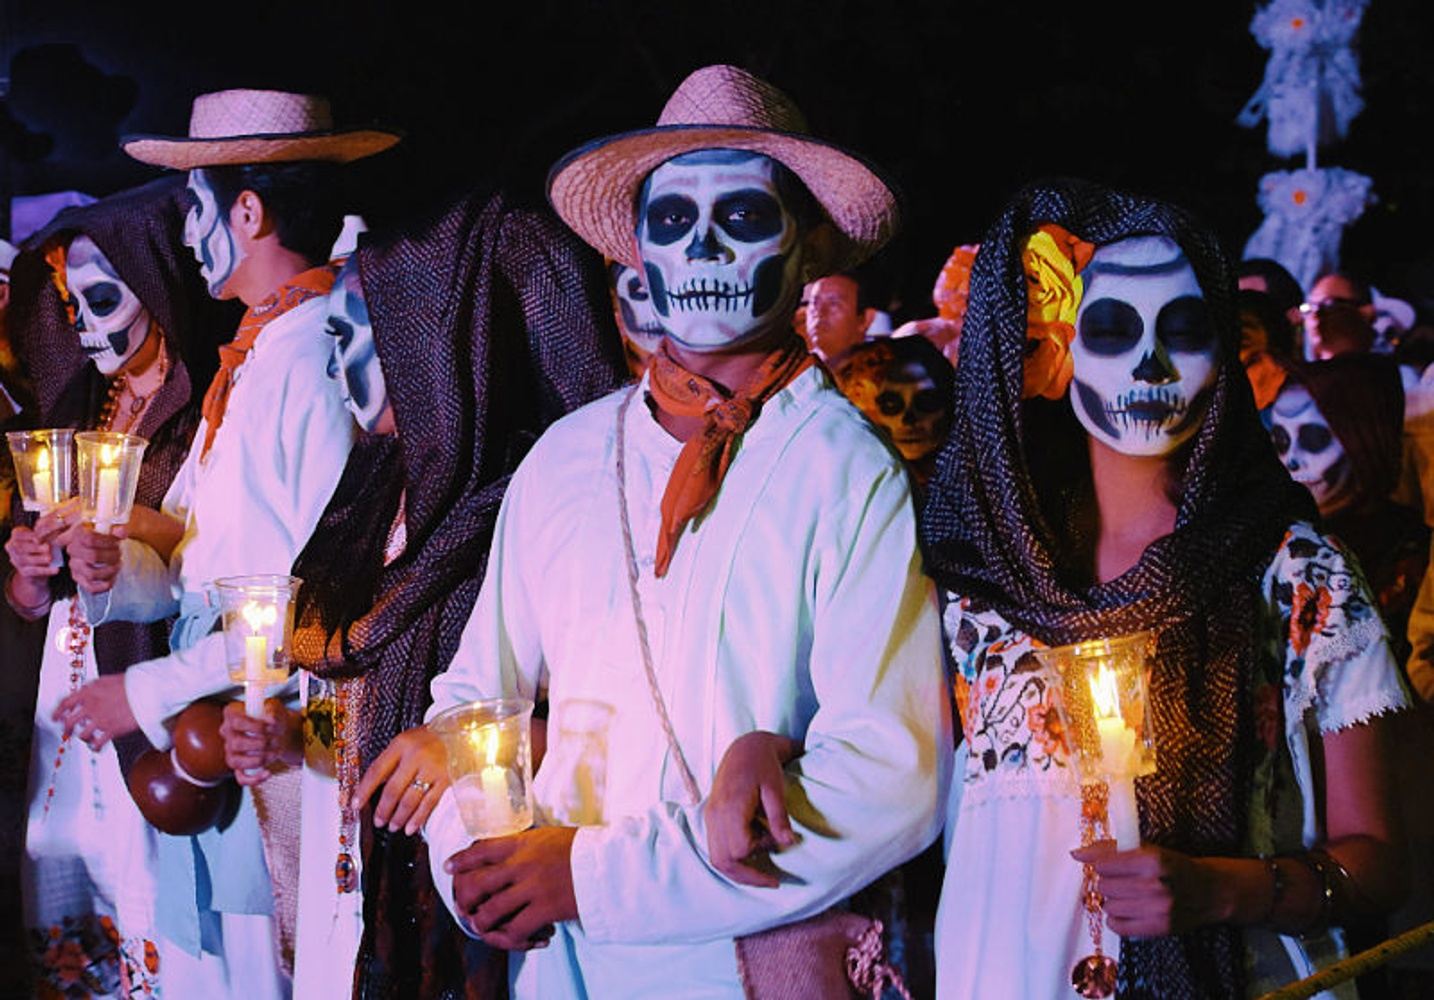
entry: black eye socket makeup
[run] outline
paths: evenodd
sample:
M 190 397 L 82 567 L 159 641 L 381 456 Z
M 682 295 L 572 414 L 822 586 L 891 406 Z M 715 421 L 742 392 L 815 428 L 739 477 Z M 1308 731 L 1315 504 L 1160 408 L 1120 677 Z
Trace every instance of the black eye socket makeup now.
M 647 233 L 652 242 L 658 245 L 669 245 L 676 242 L 689 232 L 696 222 L 698 215 L 696 204 L 691 198 L 677 194 L 667 194 L 654 199 L 648 204 L 646 215 Z
M 1119 300 L 1106 298 L 1097 300 L 1086 307 L 1079 320 L 1078 335 L 1086 349 L 1094 356 L 1116 356 L 1131 350 L 1139 341 L 1144 329 L 1144 324 L 1138 312 L 1127 303 Z
M 781 206 L 772 196 L 761 190 L 747 189 L 719 198 L 714 209 L 714 215 L 722 229 L 735 239 L 742 242 L 757 242 L 774 237 L 782 231 L 783 221 Z
M 1320 453 L 1333 443 L 1333 434 L 1327 426 L 1320 424 L 1304 424 L 1297 429 L 1297 439 L 1301 450 L 1312 453 Z
M 110 282 L 100 282 L 84 291 L 84 298 L 91 312 L 99 318 L 110 314 L 123 302 L 123 296 L 117 285 Z
M 1270 432 L 1272 441 L 1278 455 L 1282 457 L 1288 453 L 1291 445 L 1291 440 L 1288 433 L 1284 427 L 1276 425 L 1271 428 Z
M 1160 312 L 1156 321 L 1156 335 L 1168 350 L 1189 353 L 1205 351 L 1213 348 L 1215 337 L 1204 298 L 1185 296 L 1169 302 Z

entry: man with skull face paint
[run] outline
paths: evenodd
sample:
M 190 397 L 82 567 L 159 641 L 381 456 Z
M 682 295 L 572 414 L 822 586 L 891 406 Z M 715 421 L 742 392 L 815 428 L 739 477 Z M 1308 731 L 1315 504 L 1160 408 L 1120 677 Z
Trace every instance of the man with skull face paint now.
M 398 137 L 375 131 L 335 131 L 323 98 L 267 91 L 229 91 L 197 97 L 187 138 L 135 137 L 125 141 L 126 152 L 148 163 L 189 170 L 190 207 L 184 232 L 213 298 L 241 300 L 248 308 L 234 341 L 220 349 L 220 370 L 204 396 L 204 418 L 187 459 L 161 507 L 183 527 L 172 554 L 129 543 L 122 552 L 104 537 L 85 532 L 70 546 L 83 562 L 104 568 L 103 574 L 79 583 L 96 620 L 155 620 L 179 611 L 170 655 L 132 665 L 121 679 L 101 678 L 61 701 L 60 718 L 98 742 L 140 729 L 157 748 L 170 745 L 166 721 L 195 699 L 231 689 L 211 587 L 218 577 L 288 572 L 334 490 L 353 440 L 353 423 L 327 370 L 333 347 L 321 324 L 334 271 L 325 265 L 342 217 L 333 195 L 334 166 L 389 147 Z M 242 972 L 249 993 L 278 996 L 286 992 L 270 916 L 276 908 L 252 797 L 247 791 L 234 821 L 193 838 L 160 837 L 160 928 L 171 947 L 201 957 L 226 978 Z
M 1260 428 L 1236 350 L 1238 332 L 1229 269 L 1214 237 L 1174 207 L 1068 180 L 1023 191 L 993 227 L 976 258 L 958 368 L 956 418 L 921 520 L 929 564 L 948 596 L 944 619 L 963 731 L 951 797 L 947 879 L 937 926 L 938 996 L 958 998 L 1081 995 L 1242 997 L 1299 977 L 1339 948 L 1325 929 L 1389 907 L 1401 894 L 1400 850 L 1391 808 L 1385 714 L 1406 706 L 1386 633 L 1355 562 L 1311 525 L 1314 507 L 1278 464 Z M 1158 767 L 1135 783 L 1141 845 L 1125 852 L 1094 838 L 1103 806 L 1081 791 L 1058 708 L 1059 682 L 1042 670 L 1034 649 L 1150 629 L 1156 637 L 1149 692 Z M 1053 226 L 1097 248 L 1066 289 L 1078 302 L 1069 397 L 1021 400 L 1028 350 L 1022 303 L 1047 291 L 1038 283 L 1012 282 L 1024 247 Z
M 550 706 L 547 753 L 533 785 L 542 827 L 513 837 L 472 843 L 448 791 L 425 826 L 435 878 L 461 925 L 501 948 L 526 949 L 555 924 L 548 946 L 511 955 L 510 974 L 519 996 L 743 996 L 736 938 L 817 913 L 917 852 L 933 838 L 950 749 L 933 604 L 914 546 L 910 492 L 903 469 L 804 351 L 788 322 L 804 279 L 837 260 L 851 265 L 883 243 L 896 223 L 896 201 L 885 183 L 857 158 L 811 138 L 786 95 L 736 68 L 716 65 L 693 73 L 670 98 L 656 128 L 599 141 L 569 155 L 550 174 L 549 196 L 565 222 L 609 256 L 642 266 L 665 336 L 642 381 L 555 423 L 515 473 L 499 516 L 489 570 L 452 667 L 433 681 L 434 713 L 475 697 L 545 694 Z M 805 754 L 788 772 L 793 820 L 806 836 L 774 860 L 788 875 L 773 889 L 741 884 L 708 864 L 701 799 L 726 745 L 755 726 L 805 744 Z

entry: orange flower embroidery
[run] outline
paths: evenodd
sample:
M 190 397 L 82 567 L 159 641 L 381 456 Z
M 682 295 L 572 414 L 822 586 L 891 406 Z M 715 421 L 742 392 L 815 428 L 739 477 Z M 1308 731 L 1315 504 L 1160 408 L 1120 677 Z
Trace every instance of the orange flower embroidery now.
M 1316 588 L 1302 582 L 1295 588 L 1292 604 L 1291 643 L 1297 656 L 1303 656 L 1314 634 L 1324 628 L 1327 621 L 1333 597 L 1327 587 Z
M 1068 753 L 1065 731 L 1060 714 L 1053 705 L 1051 692 L 1047 691 L 1040 702 L 1027 708 L 1027 724 L 1034 740 L 1048 756 L 1055 756 L 1058 751 L 1062 754 Z
M 964 676 L 958 673 L 954 683 L 954 692 L 958 716 L 966 739 L 969 745 L 974 729 L 973 708 L 970 687 Z

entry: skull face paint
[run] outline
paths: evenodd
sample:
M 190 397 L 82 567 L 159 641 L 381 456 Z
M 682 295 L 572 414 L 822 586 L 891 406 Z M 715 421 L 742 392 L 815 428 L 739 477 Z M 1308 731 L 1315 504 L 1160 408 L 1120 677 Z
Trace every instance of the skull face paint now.
M 912 361 L 894 365 L 887 371 L 885 380 L 877 388 L 870 419 L 888 434 L 893 444 L 904 460 L 911 462 L 919 461 L 941 446 L 947 434 L 951 417 L 949 397 L 938 389 L 935 381 L 920 362 Z
M 351 256 L 341 270 L 330 293 L 327 332 L 335 337 L 334 352 L 329 364 L 329 375 L 338 381 L 346 406 L 361 428 L 375 433 L 388 406 L 388 395 L 359 273 L 357 258 Z
M 657 319 L 650 296 L 639 271 L 628 265 L 615 261 L 609 265 L 609 278 L 612 289 L 617 322 L 633 372 L 640 372 L 650 354 L 655 351 L 664 333 L 664 329 Z
M 777 187 L 775 162 L 765 156 L 730 150 L 703 150 L 662 163 L 648 178 L 639 210 L 637 240 L 656 320 L 677 344 L 694 351 L 721 351 L 744 343 L 788 322 L 800 292 L 799 228 Z
M 191 249 L 200 265 L 200 272 L 212 297 L 224 298 L 225 288 L 243 257 L 243 252 L 236 244 L 226 213 L 222 211 L 202 169 L 189 170 L 187 185 L 189 208 L 185 219 L 183 235 L 185 245 Z
M 152 327 L 152 320 L 149 312 L 118 274 L 98 246 L 86 236 L 80 235 L 71 240 L 66 255 L 66 284 L 75 307 L 75 330 L 78 335 L 81 350 L 102 374 L 110 377 L 120 371 L 143 345 Z
M 1343 445 L 1320 412 L 1307 388 L 1295 383 L 1282 389 L 1269 412 L 1271 438 L 1278 454 L 1293 479 L 1309 490 L 1321 514 L 1328 516 L 1346 507 L 1355 499 L 1357 488 L 1352 464 Z
M 1130 238 L 1098 249 L 1083 275 L 1086 290 L 1077 318 L 1077 335 L 1071 349 L 1074 371 L 1071 398 L 1075 413 L 1087 432 L 1116 451 L 1135 456 L 1166 456 L 1195 433 L 1203 417 L 1210 387 L 1215 380 L 1217 344 L 1201 289 L 1189 261 L 1174 241 L 1154 236 Z

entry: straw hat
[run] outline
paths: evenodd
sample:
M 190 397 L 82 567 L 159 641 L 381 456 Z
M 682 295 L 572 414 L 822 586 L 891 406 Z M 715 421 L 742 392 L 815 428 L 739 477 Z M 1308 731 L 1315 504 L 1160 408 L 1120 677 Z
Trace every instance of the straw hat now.
M 807 186 L 839 233 L 833 269 L 852 268 L 880 248 L 897 230 L 900 212 L 895 188 L 864 158 L 810 135 L 803 115 L 787 95 L 746 71 L 727 65 L 714 65 L 694 71 L 680 84 L 661 112 L 656 126 L 595 140 L 568 153 L 550 170 L 547 195 L 560 217 L 587 242 L 607 256 L 636 267 L 634 239 L 636 197 L 646 176 L 660 164 L 684 153 L 713 148 L 748 150 L 769 156 L 791 169 Z
M 142 162 L 184 170 L 198 167 L 312 160 L 345 163 L 381 152 L 397 143 L 401 136 L 389 131 L 369 129 L 335 130 L 328 100 L 318 96 L 266 90 L 235 89 L 200 95 L 193 102 L 188 137 L 133 135 L 122 138 L 123 151 Z

